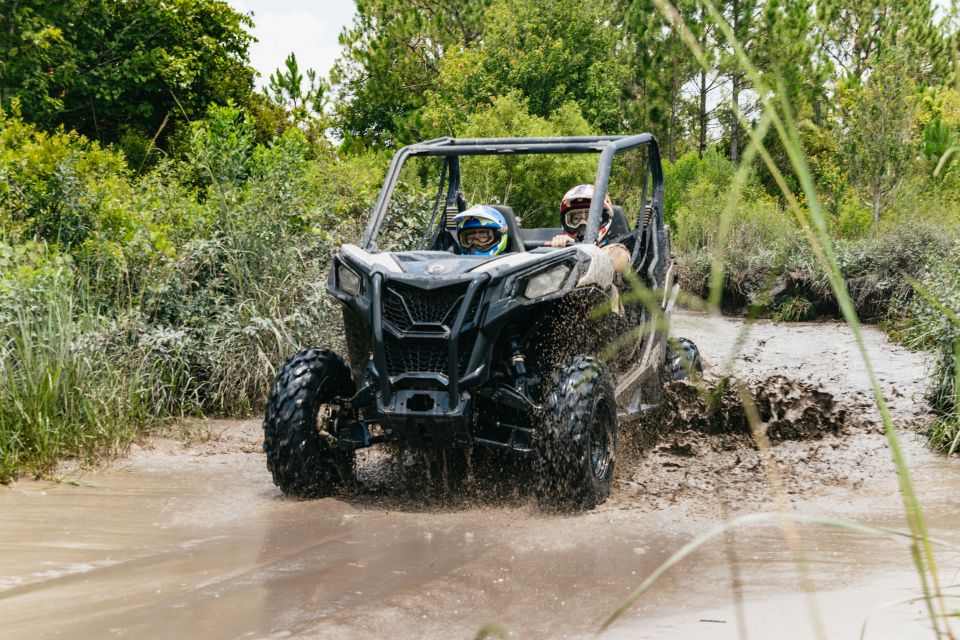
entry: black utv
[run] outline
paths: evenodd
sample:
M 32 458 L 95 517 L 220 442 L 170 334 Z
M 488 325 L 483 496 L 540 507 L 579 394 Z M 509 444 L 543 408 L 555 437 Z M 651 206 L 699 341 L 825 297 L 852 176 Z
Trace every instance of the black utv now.
M 448 456 L 480 447 L 529 460 L 537 479 L 536 495 L 543 506 L 567 510 L 590 508 L 604 501 L 610 492 L 617 452 L 619 414 L 639 408 L 641 398 L 658 391 L 662 376 L 671 375 L 665 328 L 678 292 L 668 230 L 663 221 L 663 179 L 657 142 L 650 134 L 627 136 L 594 137 L 466 139 L 442 138 L 404 147 L 395 154 L 360 246 L 343 244 L 333 260 L 327 291 L 342 304 L 347 357 L 316 346 L 296 354 L 281 368 L 269 395 L 264 423 L 264 450 L 274 481 L 286 495 L 323 498 L 353 479 L 355 450 L 391 442 Z M 561 228 L 521 228 L 510 206 L 492 205 L 507 220 L 509 242 L 503 254 L 489 256 L 461 255 L 453 218 L 467 207 L 460 181 L 461 158 L 481 154 L 600 154 L 584 241 L 564 248 L 544 246 Z M 423 233 L 422 250 L 397 252 L 378 251 L 377 242 L 404 162 L 422 156 L 437 157 L 442 167 L 432 218 Z M 632 149 L 642 161 L 635 211 L 614 207 L 609 234 L 629 250 L 632 263 L 624 273 L 616 273 L 607 254 L 595 245 L 615 156 Z

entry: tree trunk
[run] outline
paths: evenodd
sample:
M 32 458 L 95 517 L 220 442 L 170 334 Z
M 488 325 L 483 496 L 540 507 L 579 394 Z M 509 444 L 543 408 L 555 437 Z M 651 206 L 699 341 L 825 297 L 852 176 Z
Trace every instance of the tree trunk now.
M 738 73 L 734 73 L 731 80 L 731 107 L 730 154 L 731 161 L 735 164 L 738 162 L 739 154 L 739 105 L 738 101 L 739 97 L 740 81 L 740 77 Z
M 734 63 L 734 70 L 731 76 L 731 103 L 730 156 L 732 163 L 736 164 L 738 162 L 739 150 L 739 103 L 740 75 L 737 69 L 736 63 Z M 732 28 L 735 37 L 742 40 L 742 35 L 740 32 L 739 0 L 732 0 L 731 6 L 732 20 L 733 21 Z
M 705 68 L 700 71 L 700 82 L 699 121 L 699 136 L 698 155 L 701 159 L 706 149 L 706 135 L 707 113 L 706 109 L 707 87 L 707 74 Z
M 677 76 L 675 60 L 671 67 L 670 111 L 670 117 L 668 139 L 668 159 L 671 164 L 675 163 L 675 153 L 677 94 Z

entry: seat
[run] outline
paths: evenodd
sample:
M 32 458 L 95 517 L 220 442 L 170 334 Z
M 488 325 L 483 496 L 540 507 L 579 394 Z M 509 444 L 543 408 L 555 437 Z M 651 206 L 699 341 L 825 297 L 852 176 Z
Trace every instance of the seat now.
M 506 221 L 509 233 L 509 238 L 507 247 L 505 252 L 523 252 L 526 250 L 523 243 L 519 226 L 514 213 L 511 207 L 504 205 L 488 205 L 502 214 Z
M 612 238 L 620 238 L 630 233 L 629 223 L 622 207 L 618 206 L 613 206 L 613 221 L 608 235 Z

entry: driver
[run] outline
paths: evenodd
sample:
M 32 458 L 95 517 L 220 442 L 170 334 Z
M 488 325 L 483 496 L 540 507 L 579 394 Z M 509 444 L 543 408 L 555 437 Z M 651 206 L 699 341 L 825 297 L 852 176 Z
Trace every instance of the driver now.
M 499 255 L 505 250 L 509 241 L 508 227 L 504 216 L 494 208 L 486 205 L 475 205 L 455 217 L 457 237 L 462 253 L 470 255 Z
M 590 184 L 581 184 L 572 188 L 564 195 L 560 205 L 560 218 L 564 233 L 553 237 L 545 246 L 565 247 L 576 242 L 582 242 L 585 233 L 589 210 L 594 194 L 594 187 Z M 621 242 L 611 242 L 610 231 L 613 221 L 613 206 L 609 196 L 605 194 L 600 227 L 595 245 L 603 248 L 612 262 L 616 272 L 622 272 L 630 262 L 630 253 Z

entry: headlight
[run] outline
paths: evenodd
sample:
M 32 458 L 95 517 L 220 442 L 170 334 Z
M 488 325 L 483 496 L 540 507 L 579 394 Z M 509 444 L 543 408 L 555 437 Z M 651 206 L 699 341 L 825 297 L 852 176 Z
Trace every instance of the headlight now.
M 529 299 L 535 299 L 543 297 L 559 291 L 563 286 L 571 270 L 571 266 L 567 264 L 561 264 L 532 276 L 527 280 L 523 295 Z
M 349 295 L 358 295 L 360 288 L 360 277 L 350 269 L 341 263 L 337 270 L 337 276 L 339 289 Z

